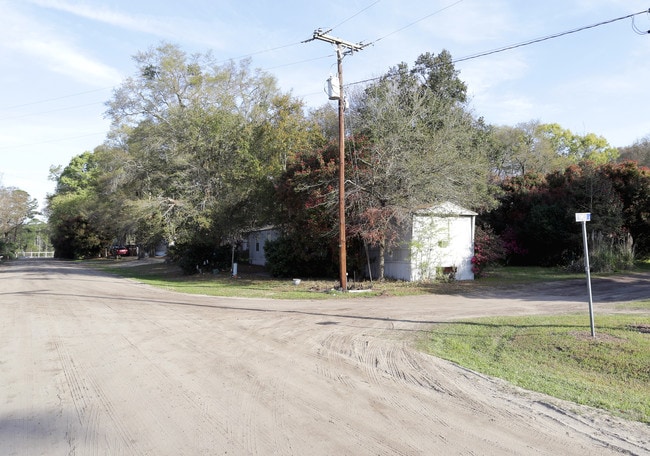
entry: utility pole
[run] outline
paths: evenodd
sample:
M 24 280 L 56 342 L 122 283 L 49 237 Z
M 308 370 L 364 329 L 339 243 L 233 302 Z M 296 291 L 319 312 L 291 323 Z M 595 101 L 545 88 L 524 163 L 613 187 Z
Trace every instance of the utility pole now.
M 344 121 L 345 101 L 343 87 L 343 72 L 342 61 L 344 56 L 363 49 L 366 45 L 360 43 L 356 44 L 328 35 L 329 31 L 324 31 L 317 29 L 313 34 L 313 38 L 306 41 L 318 40 L 327 42 L 335 45 L 337 54 L 338 78 L 339 85 L 338 89 L 339 141 L 339 229 L 340 283 L 342 291 L 347 291 L 347 271 L 346 258 L 347 254 L 346 243 L 345 200 L 345 125 Z

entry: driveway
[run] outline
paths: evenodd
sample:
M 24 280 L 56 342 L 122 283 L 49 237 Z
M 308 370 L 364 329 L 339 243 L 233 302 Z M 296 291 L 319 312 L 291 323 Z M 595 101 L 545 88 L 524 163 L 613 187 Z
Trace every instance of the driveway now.
M 488 289 L 464 294 L 318 301 L 286 301 L 206 297 L 165 291 L 65 262 L 40 260 L 0 265 L 0 455 L 549 455 L 575 455 L 650 454 L 650 426 L 615 418 L 605 413 L 529 392 L 414 350 L 412 341 L 434 323 L 464 318 L 494 315 L 542 314 L 587 311 L 585 281 L 572 281 L 503 290 Z M 594 279 L 595 313 L 615 311 L 615 302 L 650 298 L 650 275 L 637 274 L 615 279 Z

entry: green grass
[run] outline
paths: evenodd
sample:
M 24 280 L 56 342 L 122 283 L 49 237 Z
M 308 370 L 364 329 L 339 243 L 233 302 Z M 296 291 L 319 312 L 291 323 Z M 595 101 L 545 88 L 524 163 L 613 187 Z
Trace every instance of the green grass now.
M 301 278 L 300 285 L 294 285 L 292 279 L 281 279 L 270 277 L 258 268 L 240 265 L 238 277 L 233 279 L 229 273 L 184 275 L 177 266 L 164 263 L 145 263 L 138 265 L 137 260 L 129 258 L 119 260 L 107 259 L 83 261 L 86 265 L 157 287 L 179 292 L 214 296 L 282 299 L 328 299 L 339 298 L 344 294 L 336 290 L 339 280 L 329 279 L 317 279 Z M 346 298 L 365 298 L 383 295 L 406 296 L 427 293 L 448 293 L 471 286 L 470 282 L 432 283 L 422 283 L 395 281 L 356 282 L 349 280 L 347 285 L 350 292 L 345 294 Z
M 178 267 L 164 263 L 146 263 L 134 266 L 138 262 L 133 258 L 117 259 L 84 260 L 85 264 L 125 277 L 132 278 L 144 283 L 180 292 L 229 297 L 237 296 L 241 297 L 285 299 L 324 299 L 340 297 L 341 293 L 334 291 L 338 286 L 338 279 L 302 279 L 300 285 L 294 286 L 291 279 L 278 279 L 259 273 L 259 269 L 241 265 L 238 279 L 232 279 L 228 273 L 193 275 L 183 275 Z M 348 282 L 349 290 L 364 289 L 364 293 L 349 293 L 346 297 L 370 297 L 379 295 L 406 296 L 421 294 L 451 293 L 483 287 L 494 287 L 543 281 L 581 278 L 585 275 L 568 273 L 558 268 L 526 267 L 498 267 L 488 271 L 485 277 L 475 281 L 439 282 L 407 282 L 391 280 L 355 283 L 351 278 Z
M 300 285 L 294 285 L 291 279 L 277 279 L 261 273 L 260 268 L 240 265 L 239 277 L 233 280 L 228 273 L 193 275 L 183 275 L 178 267 L 164 263 L 143 263 L 141 266 L 135 258 L 126 258 L 119 260 L 109 259 L 85 260 L 84 264 L 155 286 L 179 292 L 217 296 L 283 299 L 328 299 L 341 297 L 341 293 L 334 290 L 338 287 L 338 279 L 316 279 L 302 278 Z M 569 273 L 559 268 L 525 267 L 515 267 L 509 266 L 489 269 L 485 276 L 476 281 L 431 282 L 376 281 L 356 283 L 352 280 L 348 280 L 348 288 L 352 291 L 361 289 L 364 293 L 347 293 L 346 298 L 366 298 L 380 295 L 401 296 L 409 296 L 421 294 L 451 294 L 494 287 L 505 287 L 543 281 L 551 281 L 584 278 L 584 274 Z
M 585 277 L 585 273 L 572 273 L 560 268 L 547 267 L 519 266 L 509 266 L 505 267 L 494 267 L 487 270 L 484 276 L 478 281 L 487 284 L 499 284 L 505 282 L 512 284 L 556 280 L 563 280 L 581 278 Z
M 242 273 L 236 278 L 232 278 L 230 273 L 183 275 L 177 267 L 165 263 L 145 264 L 138 266 L 133 266 L 133 259 L 119 261 L 113 260 L 103 260 L 85 261 L 86 264 L 114 274 L 133 279 L 146 284 L 178 292 L 213 296 L 284 299 L 328 299 L 340 297 L 342 293 L 336 291 L 337 281 L 315 280 L 302 280 L 299 285 L 294 285 L 292 279 L 279 279 L 271 278 L 256 271 L 251 271 L 245 267 L 241 268 Z M 373 290 L 358 296 L 377 296 L 383 290 Z
M 523 388 L 544 393 L 562 399 L 607 410 L 619 416 L 650 424 L 650 333 L 650 300 L 634 304 L 633 310 L 646 312 L 597 316 L 595 323 L 596 338 L 591 337 L 588 315 L 509 317 L 487 318 L 436 325 L 421 342 L 421 348 L 428 353 L 454 362 L 470 369 L 503 379 Z
M 637 269 L 646 271 L 650 270 L 650 259 L 645 259 L 647 260 L 640 260 L 636 262 L 635 261 L 635 266 Z

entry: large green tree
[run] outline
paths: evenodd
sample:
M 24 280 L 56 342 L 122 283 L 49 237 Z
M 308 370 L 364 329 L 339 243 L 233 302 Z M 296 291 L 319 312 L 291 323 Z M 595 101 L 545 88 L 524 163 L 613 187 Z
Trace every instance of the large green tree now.
M 550 141 L 557 156 L 565 158 L 568 162 L 567 164 L 573 164 L 582 161 L 589 161 L 598 165 L 615 161 L 618 157 L 619 153 L 617 149 L 611 146 L 605 138 L 592 133 L 587 133 L 583 135 L 575 134 L 569 130 L 563 128 L 557 123 L 543 124 L 539 126 L 541 135 Z
M 122 150 L 124 163 L 121 195 L 128 198 L 134 214 L 139 221 L 139 230 L 151 237 L 161 237 L 170 242 L 182 244 L 210 240 L 215 244 L 236 239 L 242 231 L 269 220 L 273 181 L 282 173 L 294 155 L 324 141 L 316 125 L 305 118 L 302 102 L 279 90 L 274 78 L 268 74 L 250 69 L 248 61 L 217 63 L 211 54 L 188 55 L 174 45 L 164 44 L 136 55 L 137 73 L 118 88 L 108 106 L 108 114 L 114 123 L 110 147 Z
M 55 257 L 73 259 L 100 255 L 112 240 L 113 235 L 102 222 L 103 217 L 102 208 L 107 206 L 101 203 L 101 198 L 97 191 L 97 179 L 101 172 L 97 165 L 94 153 L 88 151 L 72 158 L 69 164 L 65 167 L 51 167 L 50 172 L 50 178 L 56 182 L 55 193 L 48 196 L 48 203 L 46 211 L 50 228 L 51 241 L 55 251 Z
M 395 242 L 400 225 L 414 211 L 448 200 L 470 207 L 489 206 L 491 201 L 488 179 L 488 165 L 483 151 L 489 131 L 482 121 L 474 118 L 466 104 L 466 88 L 452 64 L 450 54 L 444 51 L 437 55 L 422 54 L 411 70 L 404 62 L 393 68 L 385 75 L 354 96 L 346 113 L 348 128 L 346 146 L 346 212 L 348 245 L 373 245 L 383 249 Z M 282 184 L 284 208 L 296 215 L 295 234 L 302 239 L 307 232 L 316 233 L 320 244 L 330 245 L 336 240 L 338 195 L 336 146 L 332 146 L 303 159 L 291 168 Z M 347 251 L 354 258 L 354 248 Z M 285 220 L 293 220 L 289 213 Z
M 474 208 L 491 205 L 488 177 L 488 167 L 485 151 L 489 131 L 481 120 L 474 117 L 467 105 L 466 86 L 453 65 L 451 56 L 446 50 L 437 55 L 427 53 L 420 56 L 411 70 L 404 62 L 393 68 L 376 82 L 368 86 L 355 105 L 352 126 L 360 134 L 351 152 L 353 165 L 350 180 L 350 202 L 354 208 L 351 223 L 352 232 L 358 234 L 366 243 L 379 246 L 383 259 L 383 249 L 395 241 L 397 228 L 413 211 L 447 201 Z
M 490 141 L 487 151 L 492 173 L 499 180 L 514 176 L 521 176 L 531 173 L 546 173 L 563 167 L 563 160 L 557 156 L 549 138 L 542 135 L 540 122 L 532 121 L 512 126 L 502 126 L 492 127 Z
M 217 245 L 235 240 L 248 228 L 268 222 L 275 208 L 272 199 L 274 182 L 296 154 L 324 144 L 324 137 L 316 121 L 305 116 L 302 102 L 278 89 L 275 79 L 267 73 L 251 69 L 249 61 L 218 63 L 210 53 L 188 55 L 177 46 L 163 43 L 135 56 L 136 74 L 124 80 L 107 103 L 107 115 L 113 123 L 106 143 L 87 153 L 73 159 L 65 169 L 53 170 L 58 189 L 50 201 L 49 211 L 56 229 L 74 226 L 97 242 L 123 241 L 135 238 L 139 244 L 150 247 L 162 241 L 179 244 Z M 90 250 L 86 243 L 78 243 L 84 251 Z M 71 239 L 68 233 L 58 239 Z
M 593 133 L 582 135 L 575 134 L 555 123 L 549 124 L 543 124 L 538 121 L 530 121 L 511 126 L 500 126 L 492 127 L 490 141 L 487 151 L 492 172 L 498 180 L 514 176 L 522 176 L 528 173 L 538 173 L 545 174 L 564 169 L 569 166 L 586 160 L 598 164 L 602 164 L 615 161 L 618 156 L 618 150 L 610 146 L 606 139 Z
M 38 204 L 36 200 L 31 198 L 29 194 L 25 191 L 14 187 L 6 187 L 0 186 L 0 255 L 5 256 L 9 256 L 18 249 L 23 247 L 21 245 L 22 235 L 27 223 L 34 219 L 37 213 Z

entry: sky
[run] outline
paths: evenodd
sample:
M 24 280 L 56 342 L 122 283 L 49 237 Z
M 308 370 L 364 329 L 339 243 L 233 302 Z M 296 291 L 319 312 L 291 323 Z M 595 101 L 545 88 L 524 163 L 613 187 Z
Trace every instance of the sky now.
M 448 50 L 468 88 L 469 106 L 475 115 L 494 125 L 514 125 L 531 121 L 557 123 L 576 134 L 594 133 L 607 139 L 613 147 L 627 146 L 649 135 L 650 75 L 650 0 L 333 0 L 326 2 L 299 0 L 266 1 L 258 0 L 117 0 L 95 1 L 67 0 L 0 0 L 0 186 L 24 189 L 44 207 L 46 195 L 54 191 L 54 182 L 48 179 L 51 166 L 66 166 L 74 156 L 92 150 L 103 142 L 111 124 L 103 115 L 115 89 L 128 77 L 135 75 L 134 55 L 162 43 L 173 43 L 189 54 L 211 52 L 219 62 L 251 58 L 251 65 L 275 76 L 280 88 L 315 108 L 330 102 L 323 90 L 327 77 L 336 72 L 336 52 L 331 44 L 317 40 L 308 41 L 319 28 L 348 42 L 369 44 L 343 60 L 344 84 L 376 78 L 403 61 L 411 67 L 419 55 Z M 561 36 L 477 57 L 483 53 L 556 35 Z M 640 12 L 632 19 L 613 20 Z

